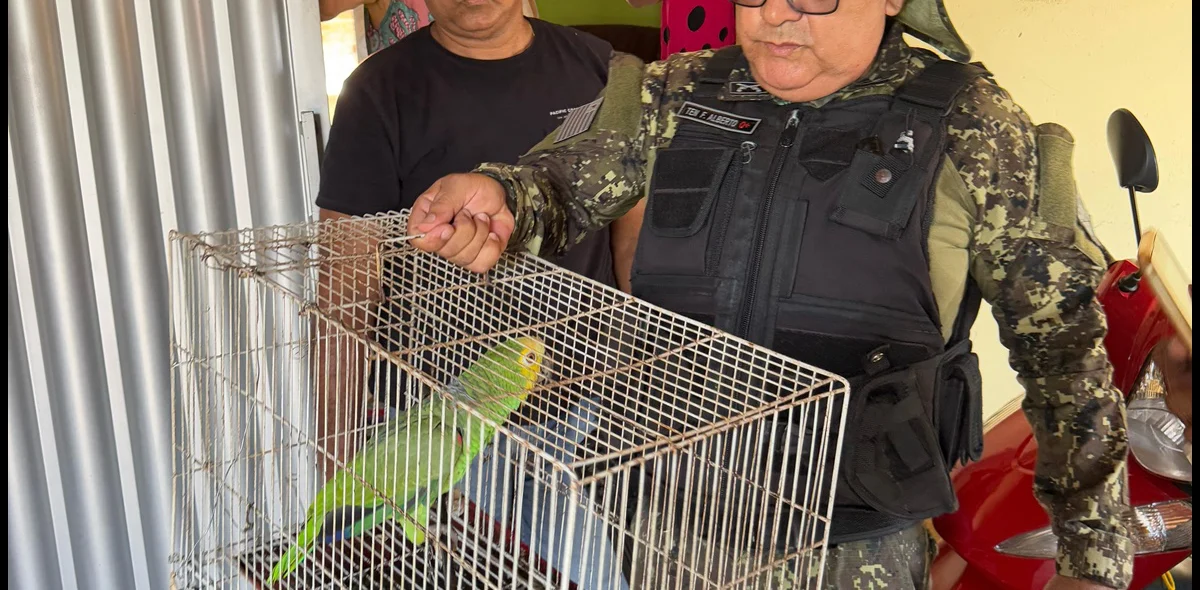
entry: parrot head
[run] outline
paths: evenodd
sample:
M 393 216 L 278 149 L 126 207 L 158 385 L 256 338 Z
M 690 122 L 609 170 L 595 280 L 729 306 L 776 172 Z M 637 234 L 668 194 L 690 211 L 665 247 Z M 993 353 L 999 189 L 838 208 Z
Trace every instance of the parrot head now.
M 463 376 L 463 381 L 474 398 L 490 409 L 497 417 L 506 415 L 517 408 L 525 399 L 540 379 L 548 361 L 544 342 L 534 337 L 519 337 L 502 342 L 483 355 Z
M 545 355 L 546 351 L 544 343 L 539 339 L 532 337 L 522 337 L 509 342 L 514 342 L 519 369 L 522 375 L 527 381 L 522 389 L 531 389 L 542 376 L 542 370 L 547 360 Z
M 545 345 L 540 339 L 526 336 L 512 339 L 502 343 L 484 355 L 484 359 L 490 360 L 493 367 L 500 367 L 506 384 L 511 384 L 510 392 L 520 391 L 526 394 L 534 387 L 542 376 L 542 371 L 547 360 Z

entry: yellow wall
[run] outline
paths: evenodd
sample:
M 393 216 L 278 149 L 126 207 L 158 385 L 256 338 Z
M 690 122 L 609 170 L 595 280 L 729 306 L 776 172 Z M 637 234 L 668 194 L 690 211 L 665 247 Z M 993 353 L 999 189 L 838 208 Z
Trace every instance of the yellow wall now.
M 358 43 L 355 24 L 355 10 L 348 10 L 329 20 L 321 22 L 323 52 L 326 80 L 326 85 L 331 121 L 335 110 L 336 97 L 340 94 L 344 81 L 357 66 L 359 62 L 358 53 Z
M 1165 234 L 1190 277 L 1192 266 L 1192 177 L 1191 0 L 946 0 L 947 8 L 958 29 L 975 53 L 975 59 L 983 62 L 1037 122 L 1054 121 L 1067 127 L 1076 138 L 1075 167 L 1078 183 L 1100 238 L 1116 258 L 1131 258 L 1136 252 L 1127 195 L 1116 184 L 1115 173 L 1107 149 L 1105 126 L 1111 111 L 1127 107 L 1139 118 L 1152 140 L 1157 151 L 1161 181 L 1157 191 L 1139 200 L 1143 227 L 1159 227 Z M 986 416 L 1020 393 L 989 310 L 983 309 L 974 332 L 983 365 Z

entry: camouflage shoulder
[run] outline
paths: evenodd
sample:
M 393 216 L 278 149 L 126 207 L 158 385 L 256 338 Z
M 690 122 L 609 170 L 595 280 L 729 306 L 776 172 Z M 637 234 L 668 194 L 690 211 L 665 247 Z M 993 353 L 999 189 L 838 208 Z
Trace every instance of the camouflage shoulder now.
M 645 69 L 646 63 L 640 58 L 632 54 L 614 50 L 609 61 L 609 70 L 610 74 L 615 71 L 619 72 L 624 71 L 636 71 L 640 72 Z
M 1075 140 L 1067 128 L 1052 122 L 1035 124 L 1027 112 L 991 76 L 976 79 L 964 93 L 948 122 L 949 139 L 947 153 L 976 199 L 986 230 L 1070 245 L 1080 250 L 1095 264 L 1102 266 L 1111 258 L 1097 238 L 1077 188 L 1073 164 Z
M 715 52 L 711 49 L 692 52 L 675 54 L 664 60 L 657 61 L 647 65 L 642 91 L 642 101 L 644 106 L 653 109 L 648 121 L 650 127 L 647 131 L 659 143 L 670 140 L 674 132 L 674 114 L 680 105 L 691 98 L 697 83 Z
M 978 79 L 970 93 L 975 103 L 989 106 L 980 110 L 985 122 L 999 129 L 1011 128 L 1022 137 L 1021 144 L 1036 155 L 1035 190 L 1031 212 L 1031 235 L 1057 242 L 1070 244 L 1083 252 L 1093 263 L 1105 267 L 1112 261 L 1111 255 L 1099 240 L 1092 225 L 1090 215 L 1078 190 L 1074 169 L 1075 138 L 1065 126 L 1051 121 L 1036 123 L 1012 98 L 1007 91 L 990 78 Z
M 1011 96 L 1008 91 L 1001 86 L 990 75 L 977 78 L 963 91 L 950 115 L 948 122 L 951 136 L 958 139 L 957 148 L 960 152 L 985 151 L 989 143 L 1002 139 L 1009 149 L 1033 149 L 1035 145 L 1034 125 L 1029 115 Z
M 650 87 L 668 88 L 676 86 L 689 86 L 704 68 L 707 61 L 715 53 L 712 49 L 694 52 L 674 54 L 665 59 L 646 63 L 633 54 L 614 51 L 609 63 L 610 78 L 613 74 L 627 73 L 636 70 L 648 82 Z
M 1035 127 L 1027 113 L 990 77 L 976 78 L 960 95 L 948 117 L 946 154 L 959 173 L 979 210 L 979 219 L 991 228 L 1011 235 L 1017 225 L 1024 225 L 1033 209 L 1036 194 L 1037 164 Z

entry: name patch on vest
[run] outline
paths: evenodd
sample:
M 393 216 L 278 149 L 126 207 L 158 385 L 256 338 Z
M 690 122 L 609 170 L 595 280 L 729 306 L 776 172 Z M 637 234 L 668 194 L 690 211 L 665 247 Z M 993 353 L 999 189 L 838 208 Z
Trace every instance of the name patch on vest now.
M 736 114 L 711 108 L 688 101 L 683 104 L 677 113 L 678 117 L 728 131 L 749 135 L 756 131 L 761 119 L 741 116 Z

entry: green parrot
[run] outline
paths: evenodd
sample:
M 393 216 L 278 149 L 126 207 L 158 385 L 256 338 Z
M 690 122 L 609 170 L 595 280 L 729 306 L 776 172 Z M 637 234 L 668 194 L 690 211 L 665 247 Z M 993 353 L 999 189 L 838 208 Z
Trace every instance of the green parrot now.
M 355 538 L 388 520 L 398 517 L 406 537 L 415 544 L 423 544 L 429 506 L 463 478 L 470 462 L 491 442 L 494 432 L 489 425 L 433 394 L 411 409 L 393 418 L 356 456 L 346 468 L 337 472 L 321 489 L 307 511 L 307 522 L 295 541 L 271 570 L 270 584 L 293 572 L 312 550 L 324 528 L 335 528 L 341 538 Z M 543 341 L 523 336 L 496 345 L 445 388 L 451 397 L 470 402 L 480 413 L 500 425 L 519 407 L 540 377 L 545 353 Z M 385 497 L 402 509 L 405 515 L 399 516 Z

